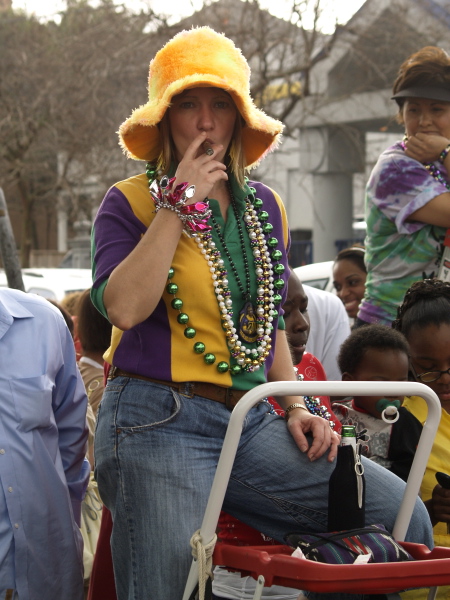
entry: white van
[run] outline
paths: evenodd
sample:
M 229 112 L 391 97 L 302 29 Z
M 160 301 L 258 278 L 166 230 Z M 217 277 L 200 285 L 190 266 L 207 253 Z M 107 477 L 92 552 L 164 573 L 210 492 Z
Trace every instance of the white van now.
M 318 263 L 314 263 L 294 268 L 294 271 L 300 279 L 302 283 L 323 290 L 335 293 L 333 285 L 333 277 L 332 270 L 334 261 L 327 261 Z
M 30 293 L 34 293 L 55 301 L 60 302 L 68 293 L 79 291 L 83 291 L 92 286 L 92 277 L 90 269 L 64 268 L 23 268 L 22 275 L 25 291 Z M 0 270 L 0 287 L 6 287 L 8 286 L 5 270 Z

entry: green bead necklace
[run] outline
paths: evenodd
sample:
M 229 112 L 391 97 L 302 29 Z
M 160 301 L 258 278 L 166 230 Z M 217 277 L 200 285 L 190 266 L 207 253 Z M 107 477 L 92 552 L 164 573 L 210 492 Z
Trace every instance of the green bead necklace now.
M 277 306 L 281 303 L 283 297 L 278 293 L 284 287 L 285 283 L 281 276 L 286 268 L 279 262 L 283 253 L 277 249 L 278 241 L 275 237 L 269 237 L 274 227 L 268 222 L 269 214 L 263 210 L 263 201 L 256 197 L 256 188 L 250 187 L 250 192 L 245 200 L 244 224 L 250 239 L 257 282 L 257 295 L 255 303 L 256 337 L 257 348 L 247 348 L 238 334 L 233 321 L 233 304 L 228 283 L 228 273 L 225 268 L 223 259 L 213 240 L 211 232 L 196 233 L 192 237 L 208 264 L 221 315 L 222 323 L 231 357 L 235 362 L 220 361 L 215 367 L 220 374 L 230 372 L 235 376 L 242 372 L 252 372 L 261 368 L 269 355 L 272 345 L 273 322 L 278 316 Z M 195 328 L 189 325 L 189 316 L 183 309 L 183 300 L 177 296 L 178 286 L 173 280 L 175 272 L 172 266 L 169 270 L 166 292 L 173 296 L 171 307 L 178 311 L 177 320 L 184 328 L 184 334 L 187 339 L 194 339 L 197 333 Z M 216 356 L 207 350 L 204 342 L 196 341 L 193 346 L 194 353 L 202 356 L 206 365 L 216 364 Z M 154 165 L 147 163 L 146 173 L 150 186 L 157 173 Z

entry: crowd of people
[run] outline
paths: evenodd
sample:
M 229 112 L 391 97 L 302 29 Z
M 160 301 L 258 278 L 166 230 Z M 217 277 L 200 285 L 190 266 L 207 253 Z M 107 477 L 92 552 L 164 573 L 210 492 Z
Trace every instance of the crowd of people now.
M 304 286 L 289 265 L 290 234 L 283 202 L 276 191 L 248 177 L 248 171 L 279 145 L 283 125 L 260 110 L 250 96 L 248 63 L 232 41 L 207 26 L 177 33 L 150 61 L 148 102 L 135 110 L 119 129 L 120 142 L 128 157 L 146 162 L 146 172 L 111 186 L 102 203 L 93 226 L 93 287 L 54 306 L 43 299 L 12 290 L 0 290 L 0 352 L 3 368 L 0 380 L 5 400 L 1 410 L 0 493 L 0 597 L 17 600 L 56 600 L 112 600 L 181 600 L 191 562 L 190 539 L 201 523 L 231 411 L 246 391 L 266 382 L 306 380 L 420 381 L 435 391 L 442 405 L 442 418 L 405 539 L 413 542 L 450 547 L 450 492 L 436 481 L 436 472 L 450 473 L 450 284 L 437 278 L 445 231 L 450 222 L 448 169 L 450 165 L 450 57 L 438 48 L 425 47 L 402 64 L 392 92 L 406 137 L 382 154 L 367 185 L 367 236 L 365 246 L 354 245 L 338 253 L 332 270 L 336 296 Z M 381 523 L 391 532 L 428 409 L 421 398 L 290 396 L 263 399 L 247 414 L 219 522 L 219 536 L 225 544 L 279 544 L 291 530 L 319 533 L 327 531 L 328 483 L 339 447 L 341 425 L 354 425 L 361 440 L 366 488 L 366 522 Z M 212 590 L 213 597 L 243 600 L 253 597 L 255 582 L 218 567 Z M 303 597 L 299 589 L 265 588 L 262 598 L 296 600 Z M 413 589 L 402 594 L 405 599 L 425 597 Z M 448 598 L 449 587 L 442 587 L 437 598 Z M 329 600 L 343 600 L 340 594 L 328 594 Z

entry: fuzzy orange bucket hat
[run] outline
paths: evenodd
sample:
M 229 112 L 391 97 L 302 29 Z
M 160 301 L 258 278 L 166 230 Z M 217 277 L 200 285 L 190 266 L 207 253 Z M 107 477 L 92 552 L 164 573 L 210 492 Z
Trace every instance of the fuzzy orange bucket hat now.
M 281 122 L 270 117 L 256 107 L 250 95 L 250 70 L 246 60 L 240 51 L 231 40 L 208 27 L 200 27 L 183 31 L 174 36 L 155 56 L 150 65 L 148 84 L 149 102 L 134 110 L 131 115 L 119 128 L 120 143 L 127 155 L 138 160 L 153 161 L 157 159 L 162 149 L 158 125 L 170 104 L 173 97 L 188 88 L 201 87 L 217 87 L 229 92 L 245 122 L 242 129 L 242 141 L 246 167 L 254 166 L 269 152 L 278 145 L 283 127 Z

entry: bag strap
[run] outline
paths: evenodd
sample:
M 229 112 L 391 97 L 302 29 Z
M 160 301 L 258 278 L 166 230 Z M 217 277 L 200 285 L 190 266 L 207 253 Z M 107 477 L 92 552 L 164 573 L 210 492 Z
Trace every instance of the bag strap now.
M 313 535 L 319 539 L 314 542 L 307 542 L 309 549 L 315 549 L 329 542 L 335 543 L 341 547 L 345 548 L 356 555 L 358 553 L 351 550 L 344 544 L 339 544 L 339 542 L 346 538 L 357 536 L 362 534 L 379 533 L 384 533 L 386 532 L 375 525 L 356 529 L 337 532 L 330 534 L 326 534 L 316 533 L 312 534 L 308 533 L 304 533 L 290 534 L 293 535 Z

